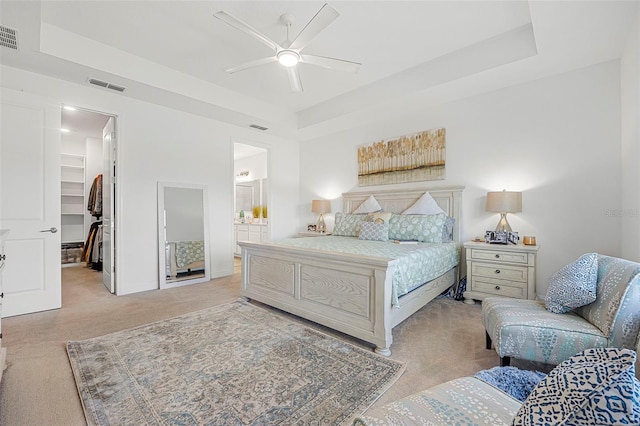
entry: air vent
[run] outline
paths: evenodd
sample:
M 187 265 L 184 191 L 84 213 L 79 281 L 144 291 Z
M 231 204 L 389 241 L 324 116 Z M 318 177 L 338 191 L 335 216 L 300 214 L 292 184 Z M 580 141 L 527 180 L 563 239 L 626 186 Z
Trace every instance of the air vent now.
M 125 88 L 121 86 L 116 85 L 109 83 L 107 87 L 109 89 L 111 89 L 120 92 L 124 92 L 125 90 Z
M 89 78 L 88 82 L 91 84 L 106 88 L 108 85 L 108 83 L 103 81 L 91 78 Z
M 265 127 L 255 124 L 250 124 L 249 127 L 263 131 L 268 130 L 268 129 L 269 128 Z
M 127 88 L 120 86 L 100 80 L 93 78 L 89 78 L 88 81 L 91 84 L 106 88 L 120 92 L 124 92 Z
M 14 29 L 1 25 L 0 26 L 0 45 L 14 50 L 18 50 L 17 31 Z

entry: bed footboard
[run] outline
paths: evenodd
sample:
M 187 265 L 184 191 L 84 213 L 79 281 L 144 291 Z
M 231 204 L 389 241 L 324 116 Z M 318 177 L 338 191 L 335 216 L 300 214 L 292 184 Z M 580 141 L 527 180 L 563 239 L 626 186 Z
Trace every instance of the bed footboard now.
M 376 352 L 386 355 L 390 354 L 389 348 L 392 343 L 391 280 L 396 261 L 394 260 L 279 246 L 267 243 L 238 242 L 242 249 L 242 295 L 368 342 L 376 346 Z

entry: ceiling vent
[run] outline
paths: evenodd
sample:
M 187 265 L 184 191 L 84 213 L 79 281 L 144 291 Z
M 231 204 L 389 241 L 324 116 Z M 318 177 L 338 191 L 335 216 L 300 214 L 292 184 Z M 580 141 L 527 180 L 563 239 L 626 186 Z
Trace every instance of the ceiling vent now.
M 17 34 L 17 30 L 1 25 L 0 26 L 0 45 L 14 50 L 19 50 L 18 47 Z
M 106 88 L 120 92 L 124 92 L 127 88 L 120 86 L 100 80 L 93 78 L 89 78 L 88 81 L 91 84 Z
M 268 130 L 268 129 L 269 128 L 265 127 L 255 124 L 250 124 L 249 127 L 263 131 Z

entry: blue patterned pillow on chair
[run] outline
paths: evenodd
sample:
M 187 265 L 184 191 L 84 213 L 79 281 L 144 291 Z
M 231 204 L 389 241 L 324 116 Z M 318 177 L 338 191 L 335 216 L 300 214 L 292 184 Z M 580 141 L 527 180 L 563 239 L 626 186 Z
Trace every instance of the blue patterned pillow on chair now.
M 545 302 L 547 310 L 556 313 L 566 313 L 572 309 L 587 305 L 596 300 L 596 295 L 598 268 L 598 260 L 597 253 L 589 253 L 583 255 L 575 261 L 565 266 L 551 276 Z
M 361 240 L 386 241 L 388 241 L 388 223 L 382 222 L 362 222 L 360 229 L 359 238 Z
M 588 349 L 566 360 L 555 368 L 536 386 L 520 408 L 512 425 L 541 425 L 545 424 L 581 426 L 594 425 L 640 425 L 640 383 L 635 377 L 635 366 L 636 354 L 633 350 L 613 348 Z

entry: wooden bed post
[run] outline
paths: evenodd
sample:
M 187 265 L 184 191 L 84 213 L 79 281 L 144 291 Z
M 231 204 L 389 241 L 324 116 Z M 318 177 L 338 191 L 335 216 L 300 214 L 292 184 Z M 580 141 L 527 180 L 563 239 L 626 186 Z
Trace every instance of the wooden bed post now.
M 386 270 L 375 270 L 375 295 L 376 299 L 382 299 L 384 303 L 374 303 L 376 320 L 375 325 L 376 329 L 374 333 L 378 336 L 384 336 L 384 341 L 383 345 L 376 343 L 375 352 L 382 355 L 387 356 L 391 355 L 390 347 L 393 342 L 392 329 L 392 316 L 389 310 L 393 309 L 391 299 L 392 291 L 392 287 L 384 283 L 391 282 L 396 261 L 391 262 Z M 379 319 L 383 319 L 381 322 Z

